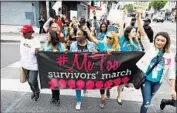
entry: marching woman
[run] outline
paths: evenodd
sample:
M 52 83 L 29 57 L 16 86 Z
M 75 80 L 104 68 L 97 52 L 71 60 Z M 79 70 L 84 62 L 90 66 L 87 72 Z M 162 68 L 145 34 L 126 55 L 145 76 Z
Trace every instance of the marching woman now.
M 169 34 L 166 32 L 161 32 L 157 33 L 154 39 L 154 43 L 155 44 L 151 45 L 149 40 L 143 28 L 143 26 L 141 20 L 141 14 L 139 11 L 136 16 L 138 23 L 138 27 L 140 31 L 141 39 L 141 41 L 145 50 L 145 54 L 136 64 L 139 69 L 142 70 L 142 71 L 146 77 L 145 80 L 146 81 L 142 84 L 141 89 L 143 100 L 142 107 L 141 105 L 140 113 L 147 113 L 148 108 L 151 103 L 152 98 L 156 93 L 160 87 L 164 76 L 168 76 L 171 83 L 172 91 L 172 96 L 174 97 L 176 96 L 175 89 L 175 76 L 176 78 L 175 71 L 175 56 L 170 50 L 170 42 L 171 42 Z
M 126 52 L 131 51 L 142 51 L 142 49 L 140 43 L 138 39 L 137 29 L 135 27 L 131 26 L 130 26 L 126 28 L 123 35 L 122 36 L 121 35 L 119 39 L 120 51 L 128 51 Z M 123 90 L 125 85 L 124 84 L 119 86 L 118 87 L 117 92 L 118 90 L 118 95 L 116 100 L 118 104 L 122 105 L 121 94 L 122 96 Z
M 96 49 L 94 43 L 89 41 L 88 39 L 88 35 L 90 35 L 90 31 L 89 29 L 89 34 L 81 28 L 77 30 L 76 36 L 76 40 L 74 43 L 73 41 L 70 47 L 70 52 L 96 52 Z M 81 90 L 76 90 L 76 100 L 77 102 L 75 108 L 76 110 L 80 110 L 81 108 Z
M 43 45 L 43 51 L 48 51 L 59 52 L 63 52 L 65 51 L 65 47 L 64 46 L 60 41 L 58 38 L 58 36 L 57 31 L 51 30 L 50 30 L 47 35 L 48 35 L 47 38 L 48 38 L 47 42 Z M 56 105 L 59 106 L 60 104 L 60 97 L 59 99 L 60 94 L 60 90 L 58 89 L 52 89 L 52 96 L 51 103 Z
M 101 52 L 106 52 L 110 53 L 114 51 L 119 51 L 119 46 L 118 41 L 119 35 L 122 35 L 123 31 L 123 25 L 120 29 L 120 30 L 119 34 L 114 31 L 111 31 L 106 34 L 106 38 L 108 38 L 102 41 L 97 39 L 91 35 L 89 36 L 90 40 L 96 44 L 97 46 L 98 51 Z M 106 102 L 105 93 L 105 89 L 101 89 L 100 92 L 101 96 L 101 100 L 100 107 L 101 108 L 103 109 L 105 106 Z M 86 29 L 88 30 L 86 30 L 88 34 L 90 34 L 88 28 Z M 107 89 L 107 92 L 109 92 L 109 89 Z

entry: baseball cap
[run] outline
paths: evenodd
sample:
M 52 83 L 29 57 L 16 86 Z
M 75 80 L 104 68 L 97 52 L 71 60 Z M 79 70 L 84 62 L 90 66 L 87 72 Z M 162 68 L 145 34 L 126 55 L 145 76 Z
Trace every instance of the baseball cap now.
M 148 18 L 143 20 L 145 21 L 143 22 L 147 22 L 151 23 L 151 20 Z
M 33 27 L 30 25 L 24 25 L 22 29 L 21 30 L 22 33 L 26 33 L 30 32 L 34 33 Z

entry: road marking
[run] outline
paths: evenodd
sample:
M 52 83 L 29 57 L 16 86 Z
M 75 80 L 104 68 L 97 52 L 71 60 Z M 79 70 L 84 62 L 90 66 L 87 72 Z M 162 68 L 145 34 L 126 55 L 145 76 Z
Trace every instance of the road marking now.
M 27 82 L 25 83 L 20 83 L 20 80 L 18 79 L 11 79 L 1 78 L 1 90 L 11 91 L 26 92 L 31 92 L 30 88 Z M 128 88 L 125 88 L 122 96 L 122 100 L 135 101 L 141 102 L 142 100 L 141 94 L 140 90 L 133 90 L 132 92 L 132 88 L 126 89 Z M 87 97 L 100 98 L 100 91 L 98 90 L 88 90 Z M 61 96 L 62 95 L 75 96 L 75 90 L 65 89 L 64 89 L 60 91 Z M 117 93 L 117 87 L 115 87 L 111 89 L 111 99 L 116 99 Z M 51 90 L 49 89 L 43 89 L 42 88 L 41 93 L 46 94 L 51 94 Z

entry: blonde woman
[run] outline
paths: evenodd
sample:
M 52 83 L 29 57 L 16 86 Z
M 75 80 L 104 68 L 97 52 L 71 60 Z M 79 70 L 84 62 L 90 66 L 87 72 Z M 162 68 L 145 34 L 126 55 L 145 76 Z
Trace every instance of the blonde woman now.
M 123 24 L 120 28 L 120 30 L 119 34 L 114 31 L 111 31 L 106 34 L 106 40 L 101 41 L 96 39 L 96 38 L 91 35 L 89 35 L 89 39 L 98 46 L 97 47 L 97 48 L 99 52 L 104 52 L 108 51 L 106 52 L 111 53 L 113 51 L 119 51 L 119 42 L 118 44 L 119 40 L 119 36 L 122 35 L 123 31 Z M 105 89 L 101 89 L 100 91 L 101 97 L 101 99 L 100 108 L 104 109 L 102 108 L 104 108 L 106 103 L 105 94 Z M 86 30 L 88 34 L 90 34 L 88 28 L 86 29 L 88 30 Z

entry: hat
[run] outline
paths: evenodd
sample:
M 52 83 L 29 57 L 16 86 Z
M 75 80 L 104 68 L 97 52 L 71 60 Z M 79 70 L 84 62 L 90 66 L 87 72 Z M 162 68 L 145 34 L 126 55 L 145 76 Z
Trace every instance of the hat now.
M 151 23 L 151 20 L 149 18 L 145 19 L 142 21 L 147 22 Z
M 21 30 L 22 33 L 26 33 L 30 32 L 34 33 L 33 27 L 30 25 L 24 25 L 22 29 Z

